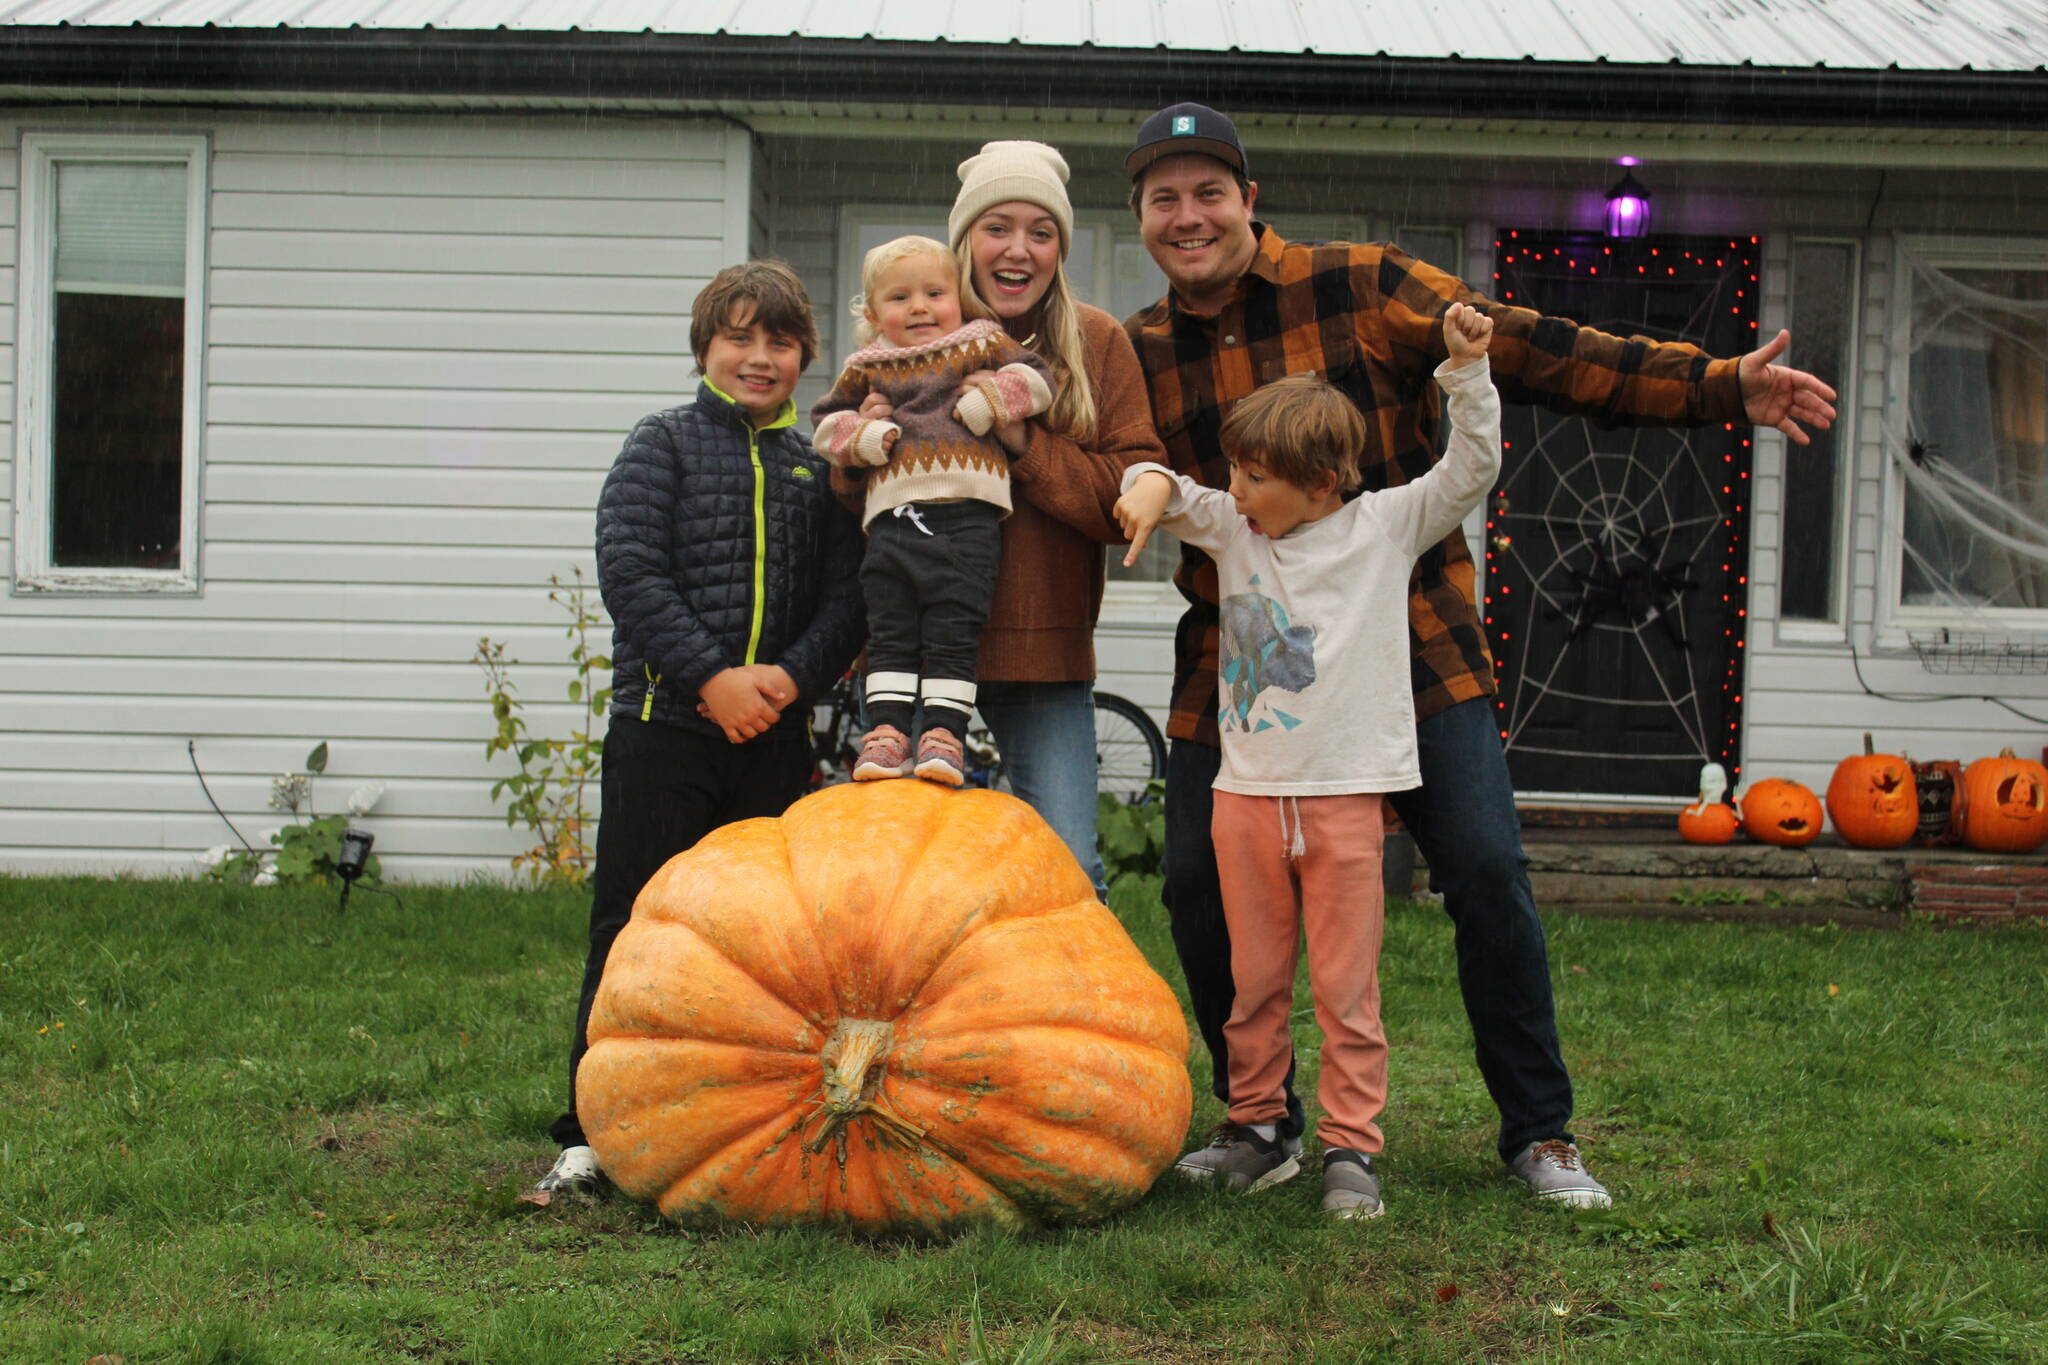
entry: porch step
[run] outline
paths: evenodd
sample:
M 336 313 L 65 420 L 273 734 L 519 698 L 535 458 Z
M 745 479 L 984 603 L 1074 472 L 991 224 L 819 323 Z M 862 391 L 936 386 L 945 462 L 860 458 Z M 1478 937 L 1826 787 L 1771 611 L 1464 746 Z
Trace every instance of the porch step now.
M 1813 920 L 1883 924 L 1900 922 L 1909 910 L 1954 919 L 2048 918 L 2048 856 L 1984 854 L 1958 847 L 1876 851 L 1848 847 L 1831 834 L 1802 849 L 1786 849 L 1742 840 L 1714 847 L 1684 844 L 1665 823 L 1661 827 L 1525 828 L 1523 838 L 1538 907 L 1586 913 L 1635 913 L 1683 918 Z M 1417 858 L 1411 886 L 1418 893 L 1428 888 L 1428 868 Z M 1398 870 L 1390 865 L 1390 893 L 1398 882 Z

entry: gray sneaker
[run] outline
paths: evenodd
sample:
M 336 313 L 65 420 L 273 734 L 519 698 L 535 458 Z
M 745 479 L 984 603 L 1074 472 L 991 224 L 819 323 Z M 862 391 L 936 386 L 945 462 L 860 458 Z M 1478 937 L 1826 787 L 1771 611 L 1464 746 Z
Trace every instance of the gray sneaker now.
M 1324 1150 L 1321 1207 L 1324 1212 L 1338 1219 L 1368 1219 L 1380 1217 L 1386 1211 L 1380 1196 L 1379 1181 L 1370 1155 L 1349 1149 L 1330 1147 Z
M 594 1149 L 586 1145 L 564 1147 L 552 1168 L 535 1183 L 532 1192 L 543 1194 L 569 1194 L 592 1196 L 602 1193 L 607 1183 Z
M 1607 1189 L 1584 1168 L 1577 1144 L 1555 1138 L 1532 1143 L 1508 1162 L 1509 1173 L 1524 1183 L 1538 1200 L 1550 1204 L 1573 1208 L 1602 1209 L 1611 1207 L 1612 1199 Z
M 1226 1122 L 1212 1131 L 1210 1142 L 1183 1155 L 1173 1168 L 1175 1174 L 1185 1179 L 1207 1182 L 1214 1178 L 1242 1130 Z M 1277 1141 L 1280 1149 L 1287 1157 L 1296 1159 L 1296 1166 L 1289 1176 L 1299 1172 L 1298 1160 L 1302 1145 L 1300 1135 L 1282 1134 Z
M 1293 1141 L 1291 1151 L 1286 1139 L 1264 1140 L 1248 1127 L 1228 1124 L 1220 1126 L 1211 1144 L 1182 1158 L 1174 1168 L 1182 1177 L 1213 1182 L 1231 1193 L 1254 1193 L 1285 1181 L 1299 1173 L 1299 1139 Z

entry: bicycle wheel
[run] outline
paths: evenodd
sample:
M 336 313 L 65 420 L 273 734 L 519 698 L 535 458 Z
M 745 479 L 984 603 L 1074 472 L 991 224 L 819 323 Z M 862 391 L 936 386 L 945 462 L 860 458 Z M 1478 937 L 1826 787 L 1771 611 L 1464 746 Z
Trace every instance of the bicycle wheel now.
M 1168 750 L 1164 737 L 1144 709 L 1122 696 L 1099 691 L 1094 694 L 1098 769 L 1098 790 L 1130 804 L 1145 799 L 1147 785 L 1152 779 L 1164 777 Z

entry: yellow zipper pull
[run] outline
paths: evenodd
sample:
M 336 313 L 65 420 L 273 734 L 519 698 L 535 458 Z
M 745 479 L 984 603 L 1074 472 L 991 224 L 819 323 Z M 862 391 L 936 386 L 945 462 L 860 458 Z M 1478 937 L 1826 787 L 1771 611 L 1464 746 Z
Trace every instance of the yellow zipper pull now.
M 651 720 L 651 712 L 655 693 L 661 681 L 661 676 L 653 673 L 650 665 L 643 663 L 643 671 L 648 680 L 649 686 L 644 696 L 640 719 L 643 723 Z

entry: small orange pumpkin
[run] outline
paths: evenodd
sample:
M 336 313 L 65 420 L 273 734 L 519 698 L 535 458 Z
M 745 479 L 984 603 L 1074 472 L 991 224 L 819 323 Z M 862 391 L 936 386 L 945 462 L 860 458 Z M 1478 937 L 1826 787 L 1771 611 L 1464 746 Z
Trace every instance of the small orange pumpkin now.
M 1972 849 L 1987 852 L 2030 853 L 2048 839 L 2048 770 L 2036 761 L 2017 758 L 2008 746 L 1995 758 L 1979 758 L 1965 769 L 1958 803 L 1963 840 Z
M 1697 802 L 1681 811 L 1677 822 L 1680 835 L 1688 843 L 1707 845 L 1729 844 L 1740 825 L 1740 816 L 1734 808 L 1721 800 Z
M 1864 734 L 1864 754 L 1845 757 L 1835 769 L 1826 793 L 1826 813 L 1839 835 L 1852 846 L 1873 849 L 1894 849 L 1908 842 L 1917 831 L 1919 819 L 1917 793 L 1911 764 L 1901 756 L 1875 753 L 1871 735 Z
M 1049 827 L 1024 803 L 1004 794 L 907 781 L 831 786 L 796 803 L 780 818 L 734 822 L 668 863 L 645 886 L 611 951 L 588 1025 L 589 1049 L 578 1071 L 577 1110 L 605 1171 L 620 1188 L 684 1222 L 821 1223 L 871 1233 L 941 1234 L 972 1225 L 1091 1221 L 1135 1200 L 1176 1157 L 1189 1119 L 1188 1037 L 1179 1006 Z
M 1755 783 L 1741 799 L 1744 832 L 1757 841 L 1787 847 L 1801 847 L 1815 841 L 1824 825 L 1820 802 L 1813 792 L 1801 784 L 1785 779 L 1772 778 Z

